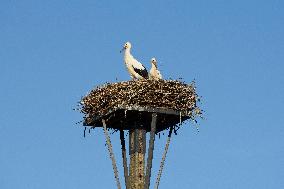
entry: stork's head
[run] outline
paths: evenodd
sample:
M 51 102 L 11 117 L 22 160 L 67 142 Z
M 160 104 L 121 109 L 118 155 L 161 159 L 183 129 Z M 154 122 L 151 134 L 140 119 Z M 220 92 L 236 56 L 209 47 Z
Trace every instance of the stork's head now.
M 127 49 L 130 49 L 131 47 L 131 43 L 130 42 L 126 42 L 123 47 L 121 51 L 119 52 L 122 52 Z
M 157 66 L 157 62 L 155 58 L 152 58 L 151 60 L 151 64 L 153 64 L 156 68 Z

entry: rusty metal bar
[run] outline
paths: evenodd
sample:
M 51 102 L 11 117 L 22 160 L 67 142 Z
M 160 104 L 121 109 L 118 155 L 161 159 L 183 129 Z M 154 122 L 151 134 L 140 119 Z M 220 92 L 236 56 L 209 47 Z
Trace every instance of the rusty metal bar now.
M 122 153 L 123 163 L 124 171 L 125 183 L 126 189 L 129 189 L 128 172 L 127 160 L 126 151 L 125 145 L 124 130 L 122 129 L 120 129 L 120 135 L 121 147 Z
M 105 120 L 103 119 L 102 118 L 102 122 L 105 136 L 107 145 L 108 147 L 109 154 L 112 161 L 112 164 L 115 177 L 117 186 L 118 189 L 121 189 L 121 187 L 119 179 L 118 171 L 116 163 L 114 154 L 112 148 L 111 142 L 106 126 Z
M 157 113 L 153 113 L 152 116 L 151 129 L 149 143 L 148 151 L 147 166 L 146 170 L 145 185 L 144 189 L 149 189 L 150 185 L 151 172 L 153 156 L 154 147 L 155 135 L 156 129 Z
M 167 141 L 163 155 L 160 165 L 160 167 L 156 181 L 155 186 L 155 187 L 153 188 L 158 189 L 162 173 L 164 166 L 165 161 L 169 146 L 170 142 L 173 129 L 173 127 L 170 127 L 170 128 L 168 136 Z

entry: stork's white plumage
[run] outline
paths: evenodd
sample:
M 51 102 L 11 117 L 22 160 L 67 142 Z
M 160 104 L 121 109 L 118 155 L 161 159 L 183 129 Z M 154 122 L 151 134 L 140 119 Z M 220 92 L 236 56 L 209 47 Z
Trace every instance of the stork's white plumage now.
M 128 71 L 132 79 L 139 79 L 148 78 L 148 73 L 145 67 L 131 55 L 130 51 L 131 47 L 131 43 L 130 42 L 126 42 L 121 52 L 124 51 L 124 61 Z
M 149 78 L 155 80 L 163 79 L 162 78 L 162 76 L 160 72 L 157 67 L 157 62 L 155 58 L 152 58 L 151 61 L 152 66 L 150 70 Z

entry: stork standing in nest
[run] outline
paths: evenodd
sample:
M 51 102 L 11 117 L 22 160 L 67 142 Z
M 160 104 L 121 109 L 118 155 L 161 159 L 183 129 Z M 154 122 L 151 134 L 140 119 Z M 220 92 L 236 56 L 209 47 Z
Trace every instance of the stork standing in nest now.
M 157 67 L 157 62 L 155 58 L 152 58 L 151 61 L 152 66 L 150 70 L 149 78 L 154 80 L 158 80 L 162 79 L 162 76 L 160 72 Z
M 131 43 L 130 42 L 126 42 L 123 48 L 120 52 L 123 52 L 124 50 L 124 61 L 128 71 L 132 79 L 144 79 L 148 78 L 148 73 L 145 67 L 131 55 L 130 51 L 131 47 Z

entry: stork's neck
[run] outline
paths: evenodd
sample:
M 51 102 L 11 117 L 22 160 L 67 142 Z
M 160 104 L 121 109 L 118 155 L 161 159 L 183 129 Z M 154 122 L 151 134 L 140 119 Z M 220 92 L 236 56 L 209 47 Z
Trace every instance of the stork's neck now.
M 124 57 L 126 57 L 124 58 L 132 56 L 130 52 L 130 51 L 129 47 L 128 49 L 125 49 Z
M 151 63 L 152 65 L 152 69 L 157 69 L 157 66 L 155 64 Z

